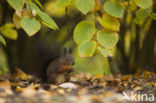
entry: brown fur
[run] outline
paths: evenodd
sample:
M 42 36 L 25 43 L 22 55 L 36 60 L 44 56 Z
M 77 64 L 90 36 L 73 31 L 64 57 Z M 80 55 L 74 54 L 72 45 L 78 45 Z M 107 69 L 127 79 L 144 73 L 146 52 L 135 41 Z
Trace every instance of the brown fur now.
M 71 72 L 75 71 L 74 70 L 73 66 L 74 62 L 74 59 L 70 51 L 68 54 L 66 50 L 65 50 L 63 55 L 56 59 L 50 62 L 48 67 L 47 70 L 46 74 L 48 83 L 53 83 L 60 84 L 60 83 L 69 81 L 70 79 Z

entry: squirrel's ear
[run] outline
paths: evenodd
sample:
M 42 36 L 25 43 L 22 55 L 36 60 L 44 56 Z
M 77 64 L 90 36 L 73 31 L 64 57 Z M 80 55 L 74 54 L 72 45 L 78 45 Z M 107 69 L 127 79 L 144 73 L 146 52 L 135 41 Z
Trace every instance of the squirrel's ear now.
M 64 48 L 64 54 L 67 54 L 67 50 L 68 49 Z
M 73 53 L 72 52 L 71 48 L 69 48 L 69 54 Z

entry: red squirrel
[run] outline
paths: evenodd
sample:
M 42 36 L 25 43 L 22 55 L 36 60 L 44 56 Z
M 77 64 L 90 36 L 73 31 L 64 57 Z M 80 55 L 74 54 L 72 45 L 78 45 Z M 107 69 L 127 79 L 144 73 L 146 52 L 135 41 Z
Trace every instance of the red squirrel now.
M 55 59 L 50 62 L 49 63 L 49 64 L 46 71 L 47 81 L 49 83 L 53 83 L 58 84 L 69 81 L 71 74 L 72 71 L 73 73 L 74 69 L 73 67 L 74 63 L 74 58 L 73 58 L 71 49 L 70 48 L 68 52 L 67 49 L 64 49 L 64 53 L 59 57 Z

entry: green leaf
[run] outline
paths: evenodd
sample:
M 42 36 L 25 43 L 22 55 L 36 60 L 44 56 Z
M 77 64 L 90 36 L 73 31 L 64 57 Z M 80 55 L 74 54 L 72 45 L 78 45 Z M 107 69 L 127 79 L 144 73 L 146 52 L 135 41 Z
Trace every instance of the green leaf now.
M 150 15 L 152 11 L 151 9 L 140 9 L 136 11 L 136 16 L 133 20 L 134 23 L 137 24 L 143 24 L 143 23 L 148 16 L 150 16 Z
M 140 9 L 136 11 L 136 16 L 141 19 L 146 19 L 151 13 L 152 12 L 151 9 Z
M 149 16 L 154 20 L 156 20 L 156 13 L 153 13 Z
M 95 0 L 76 0 L 76 8 L 84 14 L 87 14 L 93 7 L 94 9 L 94 6 Z
M 14 28 L 15 27 L 12 23 L 8 23 L 6 24 L 1 27 L 0 28 L 1 33 L 7 38 L 14 40 L 17 40 L 17 35 L 18 37 L 17 32 Z
M 55 30 L 58 29 L 59 29 L 57 25 L 53 20 L 51 17 L 50 17 L 45 13 L 41 11 L 38 11 L 37 13 L 40 18 L 41 18 L 42 22 L 42 23 L 51 28 Z
M 43 9 L 43 7 L 41 3 L 37 0 L 34 0 L 39 7 Z
M 6 46 L 6 43 L 4 38 L 0 35 L 0 42 L 4 45 Z
M 112 56 L 112 51 L 111 50 L 100 47 L 98 47 L 98 49 L 103 56 L 106 57 L 109 55 L 110 56 Z
M 28 36 L 32 36 L 37 32 L 38 32 L 41 27 L 40 22 L 39 24 L 39 20 L 38 22 L 35 18 L 31 18 L 27 16 L 26 16 L 22 19 L 21 24 L 22 28 L 23 28 L 28 35 Z
M 26 0 L 7 0 L 8 2 L 13 8 L 17 10 L 21 10 L 23 8 L 25 1 Z
M 94 55 L 96 48 L 96 42 L 94 41 L 89 41 L 82 43 L 78 48 L 79 56 L 82 57 L 90 57 Z
M 109 49 L 114 47 L 116 44 L 118 40 L 118 34 L 115 32 L 105 31 L 107 30 L 103 31 L 101 30 L 97 32 L 97 41 L 104 47 Z
M 118 19 L 114 17 L 110 16 L 106 14 L 104 14 L 102 18 L 100 17 L 97 18 L 98 22 L 105 28 L 113 31 L 119 31 L 120 27 L 120 23 Z
M 91 39 L 93 36 L 95 32 L 95 24 L 91 22 L 85 21 L 81 21 L 81 22 L 77 24 L 75 29 L 74 32 L 74 39 L 75 41 L 78 45 L 86 41 L 92 40 Z
M 144 9 L 150 8 L 152 5 L 152 0 L 135 0 L 136 5 Z
M 104 8 L 105 12 L 112 16 L 120 18 L 122 18 L 124 13 L 124 8 L 120 2 L 116 1 L 108 1 L 104 4 Z
M 30 7 L 33 12 L 33 10 L 36 11 L 37 15 L 41 18 L 42 21 L 41 22 L 45 25 L 55 30 L 58 29 L 59 29 L 57 25 L 52 18 L 45 13 L 40 10 L 34 3 L 30 3 Z
M 32 3 L 30 3 L 26 6 L 31 7 L 29 8 L 33 11 L 36 11 L 37 12 L 41 10 L 37 7 L 37 5 L 31 2 Z
M 57 2 L 57 6 L 58 8 L 65 7 L 70 4 L 72 0 L 58 0 Z
M 144 20 L 145 19 L 142 19 L 136 16 L 133 20 L 133 23 L 137 24 L 141 24 L 139 25 L 143 24 Z

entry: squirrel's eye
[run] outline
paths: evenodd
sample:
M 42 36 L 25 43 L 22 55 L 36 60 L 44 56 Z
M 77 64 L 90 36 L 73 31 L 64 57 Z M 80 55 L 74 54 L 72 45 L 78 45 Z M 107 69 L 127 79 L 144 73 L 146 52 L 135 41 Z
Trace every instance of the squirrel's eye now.
M 74 62 L 71 64 L 74 65 L 76 63 Z

